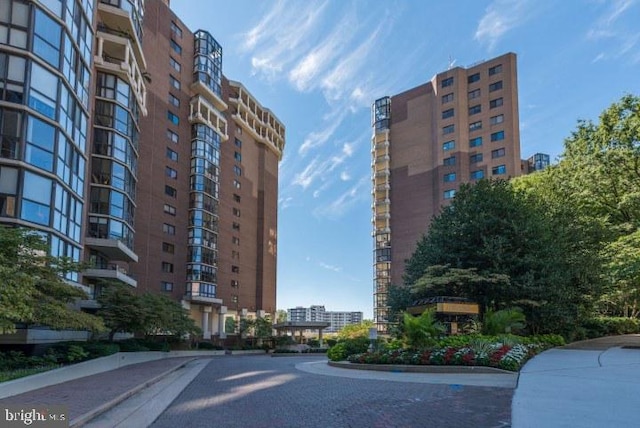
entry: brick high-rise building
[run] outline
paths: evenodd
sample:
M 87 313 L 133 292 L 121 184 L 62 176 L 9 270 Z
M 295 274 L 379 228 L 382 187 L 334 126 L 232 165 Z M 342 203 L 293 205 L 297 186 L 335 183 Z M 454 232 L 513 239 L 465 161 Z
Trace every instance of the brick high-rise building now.
M 222 72 L 222 48 L 207 30 L 190 31 L 163 0 L 0 0 L 0 223 L 35 228 L 47 237 L 53 255 L 91 263 L 91 267 L 80 274 L 70 273 L 67 279 L 86 290 L 94 300 L 101 291 L 100 279 L 116 280 L 142 291 L 161 293 L 183 303 L 203 330 L 206 339 L 224 332 L 224 318 L 276 313 L 276 271 L 278 166 L 285 143 L 285 126 L 240 83 L 227 79 Z M 84 307 L 95 307 L 95 300 L 84 303 Z
M 430 220 L 453 197 L 460 184 L 484 178 L 507 178 L 521 175 L 516 54 L 509 53 L 466 68 L 456 67 L 437 74 L 427 83 L 396 95 L 375 100 L 372 110 L 372 169 L 374 264 L 374 320 L 380 331 L 387 331 L 387 293 L 390 285 L 402 285 L 405 262 L 412 254 L 420 237 L 427 231 Z

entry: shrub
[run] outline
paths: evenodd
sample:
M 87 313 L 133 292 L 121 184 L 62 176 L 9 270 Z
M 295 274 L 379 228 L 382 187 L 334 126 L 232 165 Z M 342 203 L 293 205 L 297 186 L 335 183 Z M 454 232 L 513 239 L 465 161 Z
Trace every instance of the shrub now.
M 617 317 L 603 317 L 605 316 L 591 318 L 583 322 L 582 326 L 585 331 L 586 338 L 595 338 L 610 335 L 616 335 L 640 333 L 640 319 L 635 318 Z
M 332 347 L 336 345 L 337 344 L 337 340 L 335 339 L 327 339 L 326 342 L 329 347 Z
M 491 335 L 498 334 L 508 334 L 523 330 L 526 324 L 526 318 L 521 309 L 516 307 L 494 311 L 489 310 L 484 314 L 482 328 L 482 333 Z
M 197 349 L 208 350 L 220 350 L 223 348 L 222 347 L 212 344 L 214 343 L 201 341 L 197 343 L 196 347 Z
M 117 344 L 113 343 L 99 342 L 88 342 L 82 345 L 83 349 L 88 353 L 88 357 L 89 359 L 101 357 L 111 355 L 115 353 L 119 352 L 120 348 Z
M 328 349 L 327 353 L 327 357 L 332 361 L 342 361 L 346 359 L 349 355 L 347 351 L 347 346 L 344 342 L 340 342 Z

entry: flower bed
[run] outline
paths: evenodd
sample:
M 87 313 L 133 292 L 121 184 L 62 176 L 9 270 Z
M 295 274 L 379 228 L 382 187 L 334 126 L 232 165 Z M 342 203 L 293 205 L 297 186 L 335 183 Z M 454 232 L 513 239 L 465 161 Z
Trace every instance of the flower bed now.
M 445 365 L 484 366 L 493 367 L 511 371 L 518 371 L 531 357 L 554 345 L 546 343 L 516 343 L 512 341 L 498 342 L 489 342 L 485 340 L 474 340 L 467 345 L 457 346 L 443 346 L 430 349 L 420 350 L 396 349 L 354 354 L 347 357 L 347 361 L 355 363 L 368 364 L 396 364 L 419 365 Z

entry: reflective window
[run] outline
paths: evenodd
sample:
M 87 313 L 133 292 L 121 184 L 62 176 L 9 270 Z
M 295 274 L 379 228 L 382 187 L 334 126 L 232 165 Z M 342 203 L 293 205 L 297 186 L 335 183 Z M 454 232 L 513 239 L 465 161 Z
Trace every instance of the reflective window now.
M 31 78 L 29 98 L 29 106 L 46 116 L 52 119 L 56 120 L 56 108 L 58 96 L 58 78 L 43 67 L 34 62 L 32 63 Z
M 52 186 L 52 181 L 46 178 L 25 170 L 24 177 L 23 194 L 21 218 L 28 221 L 48 226 L 50 221 L 50 210 Z
M 33 49 L 34 53 L 41 57 L 55 68 L 59 68 L 60 58 L 61 26 L 47 15 L 39 9 L 36 9 L 35 18 Z

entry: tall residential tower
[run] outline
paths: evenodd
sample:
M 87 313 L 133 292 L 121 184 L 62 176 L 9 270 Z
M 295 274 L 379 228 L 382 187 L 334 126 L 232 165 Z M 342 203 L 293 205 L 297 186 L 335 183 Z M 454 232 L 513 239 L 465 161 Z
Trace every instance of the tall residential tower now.
M 410 258 L 420 237 L 427 231 L 431 218 L 453 198 L 460 184 L 486 178 L 510 178 L 521 174 L 516 55 L 510 53 L 466 68 L 456 67 L 436 75 L 427 83 L 396 95 L 375 100 L 372 110 L 372 174 L 374 258 L 374 321 L 381 332 L 387 331 L 388 316 L 387 295 L 390 284 L 402 286 L 405 261 Z

